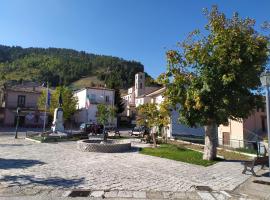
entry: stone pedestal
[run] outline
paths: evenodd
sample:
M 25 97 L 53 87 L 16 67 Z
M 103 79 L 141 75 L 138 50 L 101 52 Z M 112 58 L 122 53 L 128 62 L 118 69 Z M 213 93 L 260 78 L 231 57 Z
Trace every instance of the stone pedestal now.
M 52 131 L 55 132 L 64 132 L 63 119 L 63 110 L 60 106 L 60 108 L 56 108 L 54 112 L 54 118 L 52 127 Z

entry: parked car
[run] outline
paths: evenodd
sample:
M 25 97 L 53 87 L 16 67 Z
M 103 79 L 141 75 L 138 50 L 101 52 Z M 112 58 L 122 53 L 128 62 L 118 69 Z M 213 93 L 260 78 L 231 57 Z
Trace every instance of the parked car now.
M 80 131 L 87 134 L 91 133 L 92 134 L 101 134 L 103 131 L 103 125 L 96 124 L 90 123 L 82 123 L 80 126 Z
M 133 128 L 132 131 L 129 132 L 131 136 L 135 135 L 133 136 L 139 136 L 144 137 L 145 134 L 146 136 L 149 132 L 147 128 L 143 126 L 137 126 Z
M 105 126 L 105 130 L 108 134 L 110 136 L 114 136 L 119 135 L 120 137 L 120 133 L 117 127 L 113 126 Z

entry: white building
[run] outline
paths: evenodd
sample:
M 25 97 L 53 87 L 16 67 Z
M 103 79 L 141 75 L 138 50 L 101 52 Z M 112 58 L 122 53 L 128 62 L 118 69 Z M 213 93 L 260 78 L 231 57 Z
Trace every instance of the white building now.
M 79 124 L 85 122 L 91 122 L 96 123 L 97 121 L 96 117 L 97 109 L 97 105 L 100 104 L 104 104 L 114 106 L 115 92 L 113 89 L 104 88 L 88 87 L 74 92 L 74 94 L 78 99 L 77 109 L 78 109 L 74 116 L 75 118 L 75 122 Z
M 135 86 L 128 89 L 128 94 L 121 97 L 125 100 L 126 108 L 123 114 L 124 116 L 131 117 L 135 118 L 136 112 L 136 107 L 143 104 L 148 103 L 156 103 L 158 106 L 164 99 L 163 94 L 166 88 L 162 87 L 145 87 L 145 74 L 142 72 L 135 74 Z M 171 137 L 179 135 L 204 135 L 204 131 L 203 128 L 190 128 L 178 122 L 179 113 L 176 111 L 171 111 L 170 123 L 166 129 L 167 137 Z
M 267 132 L 266 129 L 266 114 L 264 109 L 256 109 L 248 118 L 237 121 L 229 119 L 228 125 L 220 125 L 218 128 L 218 144 L 220 145 L 227 146 L 235 148 L 240 148 L 246 145 L 251 144 L 246 141 L 255 141 L 260 140 L 265 137 Z M 191 128 L 186 126 L 178 122 L 179 115 L 178 111 L 172 109 L 170 117 L 170 123 L 166 129 L 167 137 L 173 137 L 182 135 L 187 136 L 193 135 L 194 136 L 204 136 L 205 132 L 203 127 L 197 128 Z M 160 89 L 146 95 L 147 98 L 151 98 L 150 102 L 158 105 L 162 103 L 164 99 L 163 95 L 165 88 Z
M 170 123 L 166 129 L 167 137 L 171 138 L 172 137 L 183 135 L 190 135 L 199 136 L 204 135 L 204 129 L 202 128 L 191 128 L 186 126 L 178 122 L 179 115 L 178 111 L 174 110 L 171 111 L 170 119 Z M 163 94 L 166 88 L 164 87 L 162 88 L 160 88 L 160 89 L 146 95 L 146 98 L 150 99 L 149 102 L 154 103 L 158 105 L 162 103 L 164 99 Z
M 128 89 L 128 94 L 121 97 L 124 99 L 125 103 L 125 110 L 123 114 L 123 116 L 134 118 L 136 113 L 136 109 L 135 108 L 142 104 L 146 103 L 150 101 L 150 98 L 146 98 L 146 95 L 160 88 L 161 87 L 146 87 L 145 84 L 145 74 L 144 72 L 140 72 L 135 75 L 135 81 L 134 86 Z

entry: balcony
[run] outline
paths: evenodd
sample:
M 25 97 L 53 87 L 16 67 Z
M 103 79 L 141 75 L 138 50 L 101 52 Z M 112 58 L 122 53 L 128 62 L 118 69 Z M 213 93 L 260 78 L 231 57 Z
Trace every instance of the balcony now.
M 100 100 L 90 100 L 90 104 L 101 104 L 112 105 L 113 103 L 113 101 L 107 101 L 107 102 L 102 99 L 98 99 Z
M 27 102 L 23 105 L 18 105 L 17 101 L 10 101 L 5 103 L 6 107 L 7 108 L 11 108 L 11 109 L 19 107 L 21 108 L 28 109 L 37 109 L 37 106 L 38 108 L 36 101 L 35 103 L 33 102 Z

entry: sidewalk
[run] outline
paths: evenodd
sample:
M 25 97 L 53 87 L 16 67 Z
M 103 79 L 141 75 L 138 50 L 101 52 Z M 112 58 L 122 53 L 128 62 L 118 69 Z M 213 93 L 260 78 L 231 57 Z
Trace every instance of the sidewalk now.
M 258 173 L 259 177 L 254 177 L 252 176 L 245 182 L 233 191 L 208 191 L 204 190 L 200 191 L 196 190 L 192 192 L 174 192 L 146 191 L 140 191 L 118 190 L 112 190 L 108 191 L 100 190 L 94 190 L 80 189 L 74 190 L 54 189 L 50 190 L 46 189 L 42 191 L 35 190 L 34 188 L 30 188 L 21 193 L 19 187 L 0 188 L 0 200 L 52 200 L 57 199 L 64 200 L 68 200 L 72 199 L 79 200 L 94 199 L 92 200 L 105 199 L 118 200 L 129 199 L 145 200 L 152 199 L 156 199 L 165 200 L 169 199 L 194 200 L 237 200 L 235 199 L 244 200 L 244 199 L 251 200 L 270 200 L 270 185 L 266 185 L 255 183 L 252 181 L 257 180 L 265 181 L 270 183 L 270 178 L 266 177 L 268 170 L 260 170 Z M 77 191 L 75 195 L 72 191 Z
M 249 198 L 254 199 L 262 199 L 269 200 L 270 198 L 270 183 L 269 170 L 266 166 L 265 169 L 261 170 L 255 174 L 259 175 L 258 176 L 258 177 L 251 176 L 249 179 L 233 191 L 236 193 L 240 193 L 248 195 Z M 252 181 L 262 181 L 266 183 L 267 184 L 263 184 L 255 183 Z

